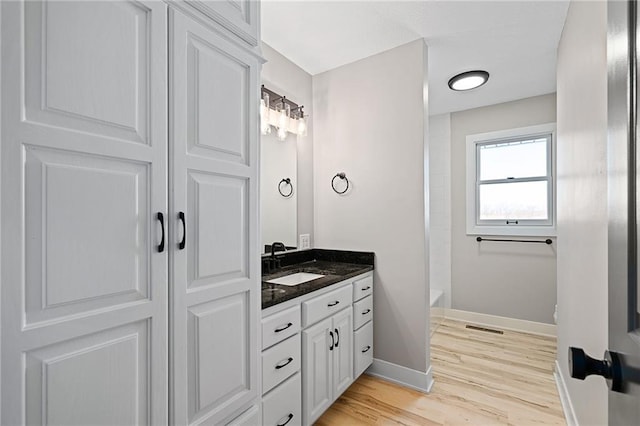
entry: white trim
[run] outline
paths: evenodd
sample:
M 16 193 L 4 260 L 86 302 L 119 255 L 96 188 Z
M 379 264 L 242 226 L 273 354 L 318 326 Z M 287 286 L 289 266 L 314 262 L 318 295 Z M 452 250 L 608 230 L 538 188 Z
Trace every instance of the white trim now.
M 555 176 L 556 170 L 555 164 L 557 140 L 555 123 L 544 124 L 485 133 L 468 135 L 466 139 L 466 235 L 496 235 L 527 236 L 556 236 L 556 230 L 556 180 Z M 512 138 L 522 136 L 540 134 L 551 134 L 551 169 L 552 189 L 549 195 L 552 206 L 551 217 L 551 225 L 524 225 L 520 226 L 494 225 L 480 225 L 476 224 L 477 209 L 476 194 L 476 144 L 488 141 Z
M 514 331 L 553 337 L 556 337 L 556 325 L 498 316 L 453 309 L 444 309 L 444 317 L 452 319 L 470 322 L 483 326 L 498 328 L 506 330 Z
M 415 370 L 399 365 L 382 360 L 374 358 L 371 366 L 366 370 L 366 374 L 376 377 L 425 393 L 430 392 L 434 382 L 431 366 L 428 368 L 427 372 L 423 372 Z
M 555 366 L 554 377 L 562 406 L 565 418 L 568 426 L 577 426 L 579 425 L 575 411 L 570 398 L 562 372 L 559 365 L 558 361 L 556 359 Z

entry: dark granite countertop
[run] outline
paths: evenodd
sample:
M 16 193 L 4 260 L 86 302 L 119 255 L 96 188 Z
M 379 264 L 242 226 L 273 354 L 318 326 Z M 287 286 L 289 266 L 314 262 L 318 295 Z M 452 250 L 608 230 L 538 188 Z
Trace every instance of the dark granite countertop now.
M 367 272 L 374 269 L 374 258 L 373 253 L 313 249 L 302 252 L 279 254 L 278 257 L 284 266 L 270 274 L 262 276 L 262 309 L 267 308 L 329 286 Z M 303 272 L 324 275 L 323 277 L 294 286 L 289 286 L 267 283 L 266 281 L 299 272 Z M 286 257 L 291 254 L 291 258 Z

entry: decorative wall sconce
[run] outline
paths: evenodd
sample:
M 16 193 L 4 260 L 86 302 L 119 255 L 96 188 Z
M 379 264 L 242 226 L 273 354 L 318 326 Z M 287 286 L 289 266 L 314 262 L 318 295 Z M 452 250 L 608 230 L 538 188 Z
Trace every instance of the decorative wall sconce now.
M 302 136 L 306 136 L 308 127 L 307 118 L 303 111 L 304 107 L 291 101 L 284 96 L 278 94 L 266 88 L 263 84 L 260 92 L 262 92 L 260 108 L 261 124 L 260 122 L 261 133 L 264 135 L 271 133 L 271 127 L 275 128 L 277 133 L 278 139 L 284 141 L 289 133 L 293 133 Z

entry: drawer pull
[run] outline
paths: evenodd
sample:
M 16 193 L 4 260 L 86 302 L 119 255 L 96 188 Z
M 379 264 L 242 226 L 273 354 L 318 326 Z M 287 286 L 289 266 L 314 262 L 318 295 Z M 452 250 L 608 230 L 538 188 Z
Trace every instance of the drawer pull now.
M 365 348 L 360 352 L 364 353 L 368 352 L 371 348 L 371 346 L 369 345 L 367 345 L 366 348 Z
M 294 360 L 292 359 L 294 358 L 290 357 L 282 364 L 277 364 L 275 367 L 276 370 L 283 368 L 289 364 Z
M 286 326 L 279 328 L 275 329 L 274 332 L 279 333 L 277 332 L 281 332 L 289 328 L 293 325 L 290 321 Z
M 294 417 L 293 413 L 289 413 L 291 414 L 288 414 L 287 419 L 284 423 L 279 423 L 275 426 L 284 426 L 288 424 L 292 419 Z
M 371 309 L 367 309 L 361 313 L 363 314 L 361 315 L 365 315 L 371 312 Z
M 335 302 L 330 303 L 326 306 L 331 307 L 338 305 L 341 302 L 337 301 L 333 301 Z
M 364 291 L 368 290 L 372 287 L 368 286 L 366 287 L 364 287 L 360 290 Z

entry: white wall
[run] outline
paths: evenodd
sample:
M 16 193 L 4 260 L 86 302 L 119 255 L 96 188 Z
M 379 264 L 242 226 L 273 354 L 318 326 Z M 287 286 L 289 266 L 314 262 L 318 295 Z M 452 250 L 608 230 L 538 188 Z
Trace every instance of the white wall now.
M 313 77 L 313 93 L 315 118 L 314 151 L 315 204 L 315 234 L 317 247 L 373 251 L 376 257 L 374 311 L 375 330 L 374 339 L 374 358 L 426 373 L 429 362 L 428 339 L 429 324 L 427 248 L 425 242 L 425 190 L 425 141 L 428 128 L 426 97 L 426 46 L 419 40 Z M 341 196 L 332 191 L 330 183 L 333 176 L 343 170 L 352 184 L 349 192 Z
M 304 105 L 305 115 L 309 115 L 308 124 L 308 135 L 304 137 L 291 135 L 287 139 L 287 144 L 291 138 L 297 143 L 297 183 L 296 187 L 297 207 L 297 234 L 310 234 L 311 246 L 314 247 L 314 240 L 313 229 L 314 225 L 313 190 L 313 126 L 314 118 L 312 96 L 312 76 L 303 70 L 266 44 L 262 42 L 262 50 L 263 56 L 267 61 L 263 66 L 261 75 L 263 84 L 270 89 L 285 96 L 300 105 Z
M 543 244 L 476 242 L 475 236 L 466 234 L 466 136 L 476 134 L 556 122 L 555 93 L 531 98 L 458 112 L 451 113 L 451 162 L 452 218 L 452 271 L 451 280 L 453 308 L 468 311 L 545 323 L 553 323 L 553 314 L 556 301 L 556 246 Z
M 558 52 L 557 89 L 558 119 L 558 272 L 558 363 L 579 423 L 583 425 L 601 425 L 607 423 L 607 388 L 601 379 L 575 380 L 569 377 L 567 358 L 568 346 L 583 347 L 587 353 L 599 357 L 608 346 L 607 239 L 607 145 L 607 79 L 606 46 L 607 21 L 606 2 L 574 2 L 570 5 Z
M 444 301 L 443 305 L 446 309 L 451 307 L 451 117 L 448 113 L 429 117 L 429 176 L 430 198 L 429 254 L 430 288 L 444 291 Z

